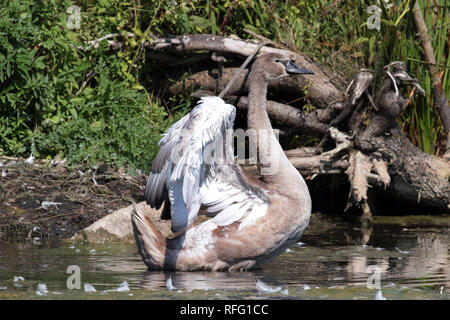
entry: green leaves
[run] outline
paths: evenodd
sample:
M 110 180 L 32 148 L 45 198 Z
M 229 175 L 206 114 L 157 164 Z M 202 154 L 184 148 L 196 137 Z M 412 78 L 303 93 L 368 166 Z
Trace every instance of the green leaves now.
M 87 52 L 77 50 L 77 46 L 86 46 L 85 41 L 101 37 L 108 33 L 114 33 L 128 25 L 130 18 L 128 9 L 130 1 L 114 0 L 102 0 L 82 9 L 81 30 L 68 30 L 66 24 L 67 14 L 64 10 L 74 3 L 68 0 L 50 0 L 36 3 L 32 0 L 11 0 L 0 13 L 0 147 L 6 155 L 29 156 L 33 140 L 36 156 L 42 158 L 59 154 L 66 156 L 71 163 L 78 163 L 83 161 L 127 164 L 131 167 L 148 168 L 156 152 L 160 134 L 169 126 L 164 109 L 156 102 L 149 109 L 147 95 L 134 74 L 130 73 L 134 55 L 139 46 L 137 42 L 127 44 L 127 48 L 118 55 L 110 53 L 106 42 Z M 94 77 L 87 77 L 95 71 Z

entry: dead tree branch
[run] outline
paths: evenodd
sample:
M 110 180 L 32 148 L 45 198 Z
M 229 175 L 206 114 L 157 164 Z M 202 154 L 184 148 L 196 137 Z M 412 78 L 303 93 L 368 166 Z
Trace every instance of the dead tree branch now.
M 180 52 L 208 50 L 234 54 L 246 57 L 251 55 L 259 44 L 252 41 L 222 37 L 213 35 L 185 35 L 169 38 L 165 38 L 153 36 L 151 41 L 145 44 L 148 48 L 159 51 L 164 50 Z M 291 82 L 290 86 L 294 86 L 297 88 L 309 87 L 309 97 L 314 101 L 311 103 L 320 108 L 325 108 L 341 99 L 342 95 L 341 91 L 337 86 L 339 82 L 337 78 L 330 77 L 315 61 L 310 58 L 288 50 L 268 47 L 263 47 L 259 53 L 268 53 L 272 52 L 281 53 L 288 55 L 300 65 L 313 71 L 315 75 L 307 79 L 300 75 L 286 79 L 283 82 Z
M 441 119 L 443 123 L 447 139 L 445 158 L 446 157 L 450 159 L 450 110 L 447 98 L 443 90 L 442 83 L 439 73 L 439 71 L 436 66 L 436 61 L 431 43 L 420 7 L 419 2 L 415 1 L 414 7 L 412 11 L 414 19 L 418 32 L 419 37 L 421 40 L 426 62 L 432 79 L 432 87 L 435 105 L 435 107 L 439 112 Z

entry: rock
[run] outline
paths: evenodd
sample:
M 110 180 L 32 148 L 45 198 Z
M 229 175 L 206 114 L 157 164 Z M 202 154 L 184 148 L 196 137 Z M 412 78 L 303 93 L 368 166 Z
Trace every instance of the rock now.
M 117 210 L 97 221 L 88 227 L 75 234 L 70 240 L 78 242 L 100 243 L 109 242 L 134 243 L 135 241 L 132 229 L 131 219 L 132 205 L 118 210 Z M 158 210 L 153 209 L 144 202 L 137 203 L 137 205 L 154 223 L 162 233 L 166 237 L 171 235 L 170 224 L 170 220 L 160 220 L 160 216 L 162 208 Z

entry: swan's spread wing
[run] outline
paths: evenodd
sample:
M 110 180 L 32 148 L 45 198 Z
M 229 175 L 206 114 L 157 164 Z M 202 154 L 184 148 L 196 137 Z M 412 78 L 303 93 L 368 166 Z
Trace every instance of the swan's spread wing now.
M 268 199 L 263 189 L 252 187 L 244 177 L 239 166 L 233 163 L 233 149 L 227 130 L 233 127 L 235 115 L 235 108 L 217 97 L 206 97 L 187 115 L 170 127 L 164 135 L 160 142 L 160 150 L 153 163 L 146 187 L 145 196 L 147 203 L 153 207 L 159 208 L 168 194 L 171 206 L 172 231 L 177 232 L 184 230 L 195 220 L 200 208 L 207 213 L 215 217 L 209 221 L 218 226 L 225 226 L 239 221 L 239 230 L 241 230 L 266 213 L 268 206 Z
M 200 190 L 204 183 L 207 176 L 212 176 L 214 163 L 211 163 L 209 155 L 217 153 L 216 146 L 223 147 L 223 143 L 214 143 L 219 139 L 225 136 L 227 130 L 233 127 L 236 109 L 217 97 L 207 97 L 201 99 L 200 103 L 187 115 L 171 126 L 160 141 L 160 150 L 155 159 L 146 185 L 145 198 L 148 204 L 159 209 L 165 198 L 167 191 L 171 204 L 172 231 L 177 232 L 183 230 L 193 222 L 201 205 Z
M 218 226 L 227 226 L 239 221 L 238 232 L 251 224 L 257 219 L 265 215 L 269 205 L 267 190 L 250 185 L 244 177 L 238 165 L 233 164 L 231 165 L 219 165 L 214 168 L 214 175 L 210 176 L 200 190 L 201 196 L 202 208 L 206 213 L 216 215 L 210 221 Z

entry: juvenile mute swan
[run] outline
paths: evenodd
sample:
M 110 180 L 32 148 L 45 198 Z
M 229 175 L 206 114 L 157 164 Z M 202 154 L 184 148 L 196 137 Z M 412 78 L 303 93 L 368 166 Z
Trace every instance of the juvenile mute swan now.
M 233 127 L 235 116 L 235 107 L 225 103 L 220 97 L 204 97 L 190 113 L 174 124 L 166 131 L 160 142 L 160 150 L 153 163 L 144 195 L 148 204 L 158 210 L 165 201 L 165 215 L 170 214 L 172 221 L 172 231 L 178 235 L 171 239 L 166 239 L 150 220 L 136 206 L 131 217 L 135 237 L 140 254 L 150 270 L 244 270 L 260 267 L 283 252 L 300 238 L 309 222 L 311 210 L 311 199 L 306 183 L 287 158 L 274 134 L 266 109 L 266 97 L 268 82 L 292 74 L 313 74 L 313 72 L 296 66 L 290 58 L 280 54 L 270 53 L 261 55 L 253 64 L 249 77 L 248 127 L 256 132 L 258 157 L 261 180 L 252 177 L 241 170 L 240 166 L 234 163 L 232 146 L 229 140 L 221 138 Z M 213 217 L 189 229 L 199 212 Z M 215 161 L 210 161 L 207 155 L 212 155 Z

